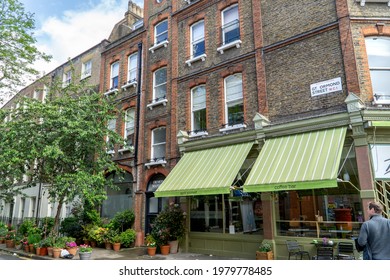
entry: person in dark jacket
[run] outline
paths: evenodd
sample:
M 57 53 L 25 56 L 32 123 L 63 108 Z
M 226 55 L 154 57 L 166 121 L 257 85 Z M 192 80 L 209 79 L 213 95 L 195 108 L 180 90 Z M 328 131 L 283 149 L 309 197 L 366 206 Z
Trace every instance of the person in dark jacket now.
M 359 245 L 365 246 L 365 250 L 363 254 L 363 259 L 382 260 L 390 260 L 390 220 L 383 217 L 382 214 L 382 208 L 380 204 L 376 202 L 370 202 L 368 206 L 368 211 L 370 219 L 362 224 L 359 235 L 358 240 Z

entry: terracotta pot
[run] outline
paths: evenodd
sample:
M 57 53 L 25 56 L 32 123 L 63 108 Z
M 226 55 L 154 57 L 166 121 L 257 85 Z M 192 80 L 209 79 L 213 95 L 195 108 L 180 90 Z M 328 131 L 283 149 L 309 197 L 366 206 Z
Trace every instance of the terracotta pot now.
M 37 247 L 36 249 L 35 247 L 35 251 L 36 255 L 40 255 L 41 247 Z
M 274 258 L 273 253 L 272 251 L 266 252 L 264 252 L 256 251 L 256 260 L 273 260 Z
M 112 246 L 113 246 L 113 250 L 115 251 L 119 251 L 121 246 L 121 243 L 113 243 Z
M 29 252 L 31 253 L 35 253 L 35 249 L 33 244 L 29 244 Z
M 170 245 L 161 245 L 160 248 L 161 254 L 164 255 L 168 255 L 170 251 Z
M 29 252 L 29 245 L 27 244 L 26 246 L 25 244 L 23 248 L 24 252 L 30 253 Z
M 147 247 L 147 251 L 149 256 L 155 256 L 157 247 Z
M 48 255 L 48 256 L 53 257 L 53 247 L 47 247 Z
M 69 253 L 70 254 L 71 254 L 75 256 L 77 252 L 77 247 L 70 247 L 72 248 L 68 247 L 66 249 Z
M 7 240 L 5 241 L 6 245 L 6 248 L 15 248 L 15 241 L 13 240 Z
M 61 248 L 53 248 L 53 258 L 59 258 L 61 253 Z
M 110 250 L 112 250 L 112 244 L 109 242 L 105 242 L 105 249 Z
M 168 242 L 170 246 L 170 253 L 173 254 L 177 253 L 178 251 L 179 244 L 178 240 L 172 240 L 174 241 L 170 241 Z
M 48 253 L 48 248 L 46 247 L 42 247 L 41 246 L 39 255 L 42 256 L 46 256 Z

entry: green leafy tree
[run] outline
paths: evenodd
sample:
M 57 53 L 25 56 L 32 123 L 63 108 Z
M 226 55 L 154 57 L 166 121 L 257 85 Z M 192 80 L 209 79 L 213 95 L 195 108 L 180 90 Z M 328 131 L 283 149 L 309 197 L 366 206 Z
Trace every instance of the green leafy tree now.
M 114 188 L 112 181 L 106 180 L 105 173 L 114 171 L 120 173 L 118 166 L 112 161 L 112 157 L 106 152 L 108 144 L 104 140 L 107 135 L 114 144 L 123 143 L 123 139 L 118 134 L 107 127 L 107 123 L 119 113 L 113 103 L 84 83 L 75 84 L 71 83 L 65 89 L 59 81 L 55 81 L 51 84 L 46 84 L 49 90 L 46 100 L 42 102 L 28 98 L 21 98 L 21 106 L 4 113 L 12 116 L 10 121 L 0 123 L 0 148 L 1 152 L 0 174 L 5 176 L 0 176 L 0 185 L 2 192 L 11 194 L 21 190 L 20 184 L 24 188 L 43 183 L 47 189 L 51 200 L 59 203 L 56 215 L 54 228 L 58 229 L 59 216 L 64 203 L 73 201 L 78 198 L 87 201 L 89 205 L 96 206 L 106 198 L 106 186 Z M 14 184 L 24 178 L 28 178 L 28 182 Z
M 51 57 L 39 51 L 35 45 L 36 41 L 33 32 L 35 25 L 34 14 L 25 11 L 23 4 L 16 0 L 1 0 L 0 3 L 0 104 L 6 95 L 11 95 L 16 92 L 17 88 L 24 84 L 23 77 L 35 76 L 39 73 L 31 66 L 36 61 L 41 59 L 48 61 Z

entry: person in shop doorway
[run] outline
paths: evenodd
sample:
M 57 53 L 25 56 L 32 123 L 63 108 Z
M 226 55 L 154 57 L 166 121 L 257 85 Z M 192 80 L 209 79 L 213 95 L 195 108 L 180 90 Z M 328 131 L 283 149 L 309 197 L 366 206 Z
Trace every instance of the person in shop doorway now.
M 368 207 L 368 211 L 370 218 L 369 220 L 363 223 L 359 233 L 358 242 L 360 246 L 364 246 L 363 255 L 363 260 L 390 260 L 390 220 L 383 217 L 382 214 L 382 207 L 379 203 L 375 202 L 369 202 Z

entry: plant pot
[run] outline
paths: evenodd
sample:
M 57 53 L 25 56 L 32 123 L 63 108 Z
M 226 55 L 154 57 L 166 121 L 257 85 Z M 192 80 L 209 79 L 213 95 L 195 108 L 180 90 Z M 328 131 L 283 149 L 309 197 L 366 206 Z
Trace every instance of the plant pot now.
M 264 252 L 256 251 L 256 260 L 273 260 L 274 256 L 273 257 L 273 253 L 272 251 L 266 252 Z
M 53 257 L 53 247 L 47 247 L 48 256 Z
M 176 254 L 178 251 L 179 244 L 178 240 L 172 240 L 174 241 L 170 241 L 168 242 L 170 246 L 170 253 L 172 254 Z
M 155 256 L 157 247 L 147 247 L 147 252 L 149 256 Z
M 13 240 L 7 240 L 5 241 L 6 245 L 6 248 L 15 248 L 15 241 Z
M 35 249 L 33 244 L 29 244 L 29 252 L 31 253 L 35 253 Z
M 46 256 L 48 254 L 48 250 L 47 247 L 42 247 L 41 246 L 39 255 L 42 256 Z
M 112 244 L 109 242 L 105 242 L 105 249 L 110 250 L 112 250 Z
M 53 258 L 59 258 L 61 253 L 61 250 L 63 249 L 59 248 L 53 248 Z
M 161 254 L 164 255 L 168 255 L 170 251 L 170 245 L 161 245 L 160 248 Z
M 29 245 L 27 244 L 26 246 L 25 244 L 23 248 L 24 252 L 29 253 Z
M 121 247 L 121 243 L 113 243 L 112 246 L 114 251 L 119 251 Z
M 70 254 L 74 255 L 75 256 L 77 252 L 77 247 L 67 247 L 66 249 L 69 253 Z
M 36 255 L 40 255 L 40 253 L 41 247 L 37 247 L 36 249 L 35 247 L 35 251 Z
M 80 261 L 81 260 L 90 260 L 91 258 L 92 252 L 79 252 Z

